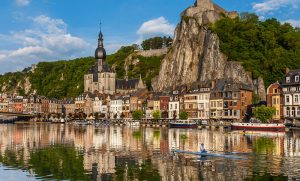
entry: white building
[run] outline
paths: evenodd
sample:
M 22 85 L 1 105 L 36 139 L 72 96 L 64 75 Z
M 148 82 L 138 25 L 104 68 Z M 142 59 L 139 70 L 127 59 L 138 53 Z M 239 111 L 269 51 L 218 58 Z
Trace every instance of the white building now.
M 169 108 L 168 114 L 169 112 L 168 118 L 171 119 L 179 119 L 179 100 L 178 93 L 180 92 L 176 91 L 173 91 L 171 97 L 170 95 Z
M 119 100 L 118 98 L 116 99 L 111 100 L 110 105 L 110 118 L 115 118 L 120 119 L 121 117 L 122 112 L 123 100 L 120 98 Z
M 294 70 L 290 71 L 286 74 L 282 83 L 283 91 L 282 89 L 284 100 L 284 106 L 283 106 L 285 118 L 294 122 L 294 124 L 300 125 L 300 69 L 296 70 Z
M 93 101 L 93 112 L 96 113 L 100 113 L 101 111 L 102 101 L 99 97 L 95 97 L 95 99 Z
M 210 115 L 209 111 L 210 109 L 209 103 L 210 101 L 210 88 L 200 88 L 198 91 L 198 97 L 197 101 L 198 105 L 198 118 L 202 120 L 206 120 L 209 119 Z

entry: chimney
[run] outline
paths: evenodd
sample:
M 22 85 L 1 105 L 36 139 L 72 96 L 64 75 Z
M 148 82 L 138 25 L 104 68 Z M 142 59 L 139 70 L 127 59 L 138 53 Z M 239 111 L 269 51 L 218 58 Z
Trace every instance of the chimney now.
M 211 85 L 211 89 L 214 89 L 216 85 L 216 80 L 212 80 Z
M 288 74 L 290 70 L 287 66 L 285 69 L 285 73 Z

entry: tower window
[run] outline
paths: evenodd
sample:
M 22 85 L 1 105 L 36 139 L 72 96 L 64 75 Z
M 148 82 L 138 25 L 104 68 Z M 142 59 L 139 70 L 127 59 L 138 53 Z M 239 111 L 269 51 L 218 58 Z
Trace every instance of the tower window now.
M 295 82 L 299 82 L 299 76 L 295 76 Z
M 286 77 L 286 83 L 290 83 L 290 77 Z

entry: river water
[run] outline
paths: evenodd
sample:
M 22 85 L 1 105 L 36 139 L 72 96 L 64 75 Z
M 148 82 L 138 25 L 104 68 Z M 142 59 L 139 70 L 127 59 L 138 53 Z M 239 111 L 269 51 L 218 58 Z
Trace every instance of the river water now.
M 191 180 L 221 180 L 300 180 L 300 132 L 280 133 L 256 132 L 231 132 L 219 130 L 206 130 L 155 128 L 123 127 L 114 126 L 106 127 L 84 126 L 52 124 L 15 124 L 13 125 L 0 125 L 0 180 L 6 181 L 17 180 L 145 180 L 168 180 L 172 181 Z M 202 142 L 209 152 L 223 154 L 231 152 L 232 158 L 216 157 L 203 157 L 173 152 L 173 150 L 183 150 L 197 152 Z

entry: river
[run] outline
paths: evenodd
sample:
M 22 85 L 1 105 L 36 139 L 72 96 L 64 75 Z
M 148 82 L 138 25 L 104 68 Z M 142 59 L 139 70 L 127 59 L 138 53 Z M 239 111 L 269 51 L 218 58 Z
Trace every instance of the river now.
M 112 126 L 108 127 L 82 126 L 58 124 L 11 124 L 7 125 L 1 124 L 0 129 L 0 180 L 6 181 L 23 180 L 130 180 L 162 180 L 166 181 L 201 180 L 206 180 L 210 181 L 219 180 L 300 180 L 300 132 L 279 133 L 263 132 L 232 132 L 219 130 L 173 129 L 164 128 L 124 127 Z M 175 153 L 171 150 L 183 150 L 197 152 L 202 142 L 209 152 L 224 154 L 232 151 L 239 158 L 209 157 L 202 157 L 180 153 Z

